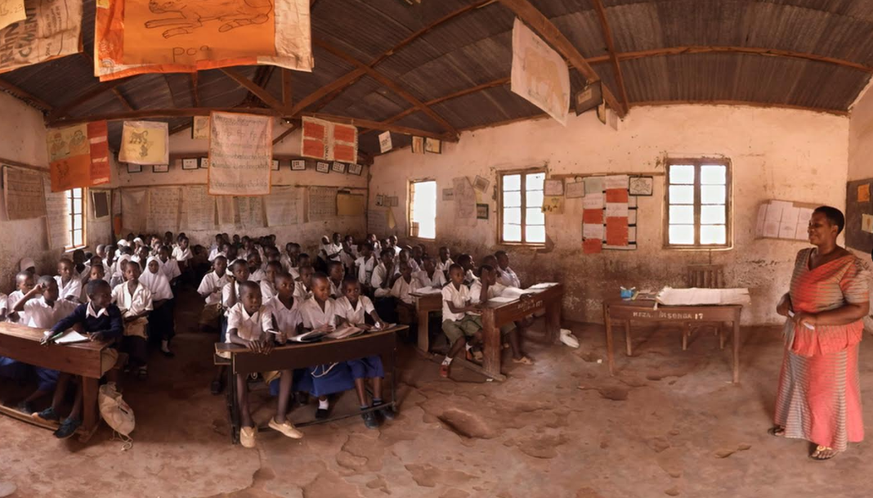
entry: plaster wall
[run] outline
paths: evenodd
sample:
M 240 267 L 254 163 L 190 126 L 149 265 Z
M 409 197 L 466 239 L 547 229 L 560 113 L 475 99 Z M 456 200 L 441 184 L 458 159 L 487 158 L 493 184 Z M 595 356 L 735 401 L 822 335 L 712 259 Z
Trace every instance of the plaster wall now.
M 869 86 L 852 108 L 849 121 L 848 162 L 848 181 L 860 180 L 873 177 L 873 93 Z
M 547 247 L 539 250 L 499 245 L 496 215 L 497 202 L 490 186 L 477 202 L 489 204 L 490 219 L 464 223 L 454 217 L 453 203 L 437 201 L 437 241 L 421 241 L 434 250 L 440 245 L 449 245 L 454 253 L 469 252 L 477 259 L 500 248 L 510 251 L 512 263 L 525 286 L 540 281 L 559 281 L 565 283 L 564 318 L 592 322 L 602 322 L 601 304 L 604 297 L 618 296 L 619 286 L 653 289 L 684 286 L 687 264 L 723 264 L 728 286 L 750 288 L 753 304 L 743 312 L 743 323 L 778 323 L 774 310 L 777 300 L 787 289 L 795 256 L 806 242 L 754 239 L 756 212 L 760 202 L 775 199 L 845 206 L 848 118 L 802 111 L 730 106 L 683 105 L 635 108 L 616 130 L 599 122 L 592 112 L 571 118 L 565 128 L 553 120 L 526 121 L 462 134 L 459 143 L 444 143 L 442 155 L 413 155 L 408 148 L 375 158 L 370 184 L 370 210 L 374 209 L 377 194 L 399 196 L 399 207 L 393 208 L 397 225 L 395 230 L 401 238 L 408 234 L 406 210 L 409 180 L 436 179 L 441 198 L 442 189 L 451 187 L 453 177 L 482 175 L 495 185 L 499 171 L 546 166 L 548 174 L 656 173 L 652 197 L 638 197 L 638 250 L 581 254 L 581 200 L 567 200 L 564 215 L 547 215 Z M 729 250 L 676 251 L 663 249 L 664 161 L 666 157 L 715 157 L 728 157 L 732 165 L 733 248 Z

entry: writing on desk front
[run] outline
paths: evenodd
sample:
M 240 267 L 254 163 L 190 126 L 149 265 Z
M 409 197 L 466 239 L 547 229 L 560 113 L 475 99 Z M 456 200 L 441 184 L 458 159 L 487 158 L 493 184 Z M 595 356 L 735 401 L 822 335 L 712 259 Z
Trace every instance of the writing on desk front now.
M 643 311 L 633 311 L 632 318 L 652 319 L 675 320 L 704 320 L 704 313 L 677 312 L 657 311 L 641 310 Z
M 518 301 L 517 310 L 523 312 L 537 308 L 542 307 L 543 303 L 542 299 L 537 300 L 523 301 Z

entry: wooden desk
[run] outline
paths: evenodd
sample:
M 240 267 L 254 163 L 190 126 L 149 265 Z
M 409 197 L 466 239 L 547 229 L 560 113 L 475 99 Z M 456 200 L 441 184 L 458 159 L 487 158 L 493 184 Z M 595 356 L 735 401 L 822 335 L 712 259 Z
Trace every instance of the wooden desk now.
M 422 294 L 413 292 L 409 294 L 416 298 L 417 326 L 418 333 L 417 346 L 420 350 L 426 353 L 429 352 L 429 322 L 428 317 L 430 312 L 442 312 L 442 297 L 441 293 L 433 294 Z
M 659 305 L 655 310 L 655 300 L 643 300 L 625 301 L 617 298 L 604 301 L 603 312 L 606 334 L 608 365 L 610 374 L 614 374 L 614 363 L 612 321 L 618 321 L 623 322 L 625 328 L 626 350 L 627 357 L 632 355 L 632 342 L 630 328 L 630 321 L 651 322 L 669 322 L 682 324 L 700 322 L 731 322 L 733 327 L 732 350 L 732 359 L 733 383 L 739 383 L 740 318 L 743 305 L 670 306 Z
M 35 366 L 57 370 L 82 377 L 83 397 L 83 423 L 78 432 L 80 441 L 86 442 L 96 430 L 100 421 L 100 416 L 97 403 L 98 383 L 102 375 L 101 366 L 102 351 L 111 343 L 102 341 L 63 345 L 40 345 L 44 336 L 42 330 L 7 322 L 0 322 L 0 355 L 8 357 Z M 29 416 L 25 416 L 12 408 L 0 406 L 0 412 L 39 426 L 55 430 L 57 425 L 45 424 Z
M 234 374 L 246 374 L 289 369 L 291 370 L 336 362 L 351 360 L 373 355 L 381 356 L 384 370 L 391 373 L 391 401 L 388 405 L 396 408 L 396 332 L 409 328 L 403 324 L 382 331 L 370 332 L 352 338 L 337 340 L 325 340 L 314 343 L 290 343 L 283 346 L 278 346 L 268 355 L 254 353 L 239 345 L 223 343 L 215 343 L 215 353 L 229 352 L 231 356 L 227 380 L 231 426 L 231 437 L 234 444 L 239 443 L 239 409 Z M 352 414 L 338 416 L 323 420 L 316 420 L 296 425 L 300 427 L 328 422 L 359 415 L 365 411 L 373 411 L 375 407 L 364 411 L 358 410 Z M 258 428 L 267 431 L 267 426 Z

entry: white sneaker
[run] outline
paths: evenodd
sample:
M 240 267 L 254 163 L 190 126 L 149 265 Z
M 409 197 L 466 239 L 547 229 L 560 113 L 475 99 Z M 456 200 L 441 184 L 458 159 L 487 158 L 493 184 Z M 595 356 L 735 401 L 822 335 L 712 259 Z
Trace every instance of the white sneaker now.
M 242 427 L 240 430 L 240 442 L 243 447 L 248 448 L 254 448 L 256 444 L 256 439 L 257 429 L 254 427 Z
M 571 330 L 567 329 L 560 329 L 560 341 L 567 346 L 573 348 L 579 348 L 580 346 L 577 338 L 573 335 Z
M 296 429 L 292 423 L 286 420 L 281 424 L 277 423 L 271 416 L 271 418 L 268 424 L 269 427 L 281 433 L 287 437 L 294 439 L 299 439 L 303 438 L 303 433 Z

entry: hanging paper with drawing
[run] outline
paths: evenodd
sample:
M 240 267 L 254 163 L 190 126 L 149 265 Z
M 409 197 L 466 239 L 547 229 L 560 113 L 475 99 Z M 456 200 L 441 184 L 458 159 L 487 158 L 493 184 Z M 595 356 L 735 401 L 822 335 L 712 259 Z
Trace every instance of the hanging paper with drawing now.
M 99 0 L 96 10 L 94 74 L 104 81 L 146 73 L 191 72 L 233 66 L 264 64 L 310 72 L 314 64 L 311 47 L 309 0 L 244 0 L 232 1 L 187 0 L 155 1 Z
M 11 18 L 21 19 L 0 29 L 0 73 L 78 53 L 81 29 L 83 1 L 77 0 L 42 0 L 29 2 L 29 7 L 24 11 L 26 18 L 15 12 L 10 12 Z M 2 0 L 0 7 L 20 2 L 20 0 Z
M 106 120 L 61 128 L 47 130 L 47 141 L 52 191 L 56 192 L 109 183 L 110 179 Z
M 568 67 L 563 58 L 524 24 L 517 17 L 514 22 L 512 45 L 513 55 L 511 73 L 511 90 L 543 110 L 566 127 L 570 100 L 570 84 Z
M 164 122 L 140 121 L 125 121 L 123 126 L 122 139 L 119 154 L 119 161 L 133 164 L 148 165 L 164 165 L 169 164 L 168 129 L 168 123 Z
M 3 166 L 3 190 L 7 220 L 17 220 L 37 218 L 46 215 L 46 202 L 42 174 L 5 166 Z
M 272 121 L 271 117 L 245 114 L 213 112 L 211 116 L 208 187 L 210 195 L 239 195 L 248 196 L 265 195 L 270 194 L 272 157 Z
M 196 140 L 201 139 L 205 140 L 209 138 L 209 126 L 210 121 L 208 116 L 194 116 L 193 120 L 192 133 L 192 139 Z
M 358 141 L 357 130 L 355 126 L 336 123 L 315 118 L 302 117 L 301 155 L 321 160 L 357 163 L 357 153 Z

